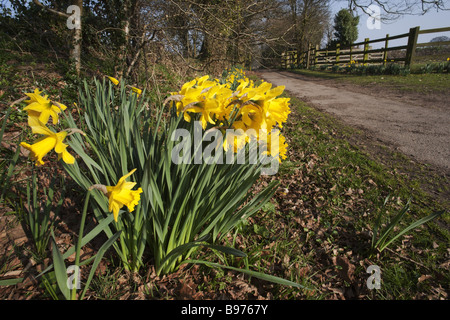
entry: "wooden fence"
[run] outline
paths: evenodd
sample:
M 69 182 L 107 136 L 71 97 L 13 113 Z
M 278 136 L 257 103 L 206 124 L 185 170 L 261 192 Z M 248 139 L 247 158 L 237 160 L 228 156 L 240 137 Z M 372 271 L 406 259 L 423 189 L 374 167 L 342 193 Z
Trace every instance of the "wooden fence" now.
M 330 49 L 331 48 L 319 49 L 318 45 L 314 47 L 309 44 L 309 50 L 303 52 L 299 54 L 295 50 L 283 52 L 281 58 L 281 68 L 290 68 L 297 67 L 310 68 L 311 66 L 348 64 L 353 61 L 358 63 L 367 64 L 382 64 L 386 65 L 389 62 L 400 62 L 409 67 L 413 63 L 416 50 L 418 47 L 437 46 L 450 45 L 450 41 L 418 43 L 418 35 L 423 34 L 434 33 L 450 31 L 450 27 L 422 30 L 418 27 L 410 29 L 408 33 L 392 36 L 388 34 L 383 38 L 372 40 L 367 38 L 362 42 L 356 43 L 347 47 L 342 47 L 338 43 L 336 48 Z M 401 39 L 407 37 L 407 44 L 399 46 L 389 47 L 389 41 Z M 398 51 L 403 53 L 402 57 L 388 58 L 388 53 L 392 51 Z M 375 43 L 383 43 L 384 47 L 377 49 L 372 49 L 371 44 Z

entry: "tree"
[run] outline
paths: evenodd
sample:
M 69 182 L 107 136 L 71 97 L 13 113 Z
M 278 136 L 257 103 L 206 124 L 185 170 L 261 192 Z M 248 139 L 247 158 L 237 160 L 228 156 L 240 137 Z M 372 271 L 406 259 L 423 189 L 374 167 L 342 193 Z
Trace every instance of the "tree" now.
M 324 36 L 330 19 L 329 2 L 328 0 L 302 0 L 300 6 L 299 14 L 300 34 L 301 32 L 299 47 L 301 52 L 308 49 L 308 44 L 318 44 L 319 46 Z
M 68 13 L 54 9 L 44 5 L 38 0 L 32 0 L 35 4 L 63 18 L 68 19 L 76 19 L 71 23 L 77 26 L 73 28 L 72 43 L 71 57 L 75 64 L 75 68 L 77 75 L 80 75 L 81 67 L 81 47 L 82 37 L 81 20 L 83 4 L 83 0 L 73 0 L 72 5 L 79 9 L 72 12 L 75 12 L 75 16 L 69 15 Z
M 429 41 L 431 42 L 441 42 L 450 41 L 450 38 L 446 36 L 437 36 L 439 37 L 434 37 L 434 38 Z
M 277 0 L 278 6 L 276 10 L 272 10 L 265 16 L 265 20 L 260 22 L 264 26 L 262 34 L 263 38 L 267 40 L 262 47 L 264 66 L 278 65 L 282 53 L 286 51 L 293 50 L 300 52 L 308 50 L 309 43 L 314 46 L 322 43 L 329 28 L 331 18 L 330 7 L 331 0 Z
M 349 46 L 357 40 L 358 36 L 358 32 L 359 16 L 354 16 L 349 9 L 341 9 L 336 15 L 334 19 L 334 27 L 335 31 L 334 34 L 335 38 L 335 42 L 341 44 L 341 46 Z
M 379 7 L 382 12 L 381 17 L 382 20 L 394 20 L 406 15 L 421 15 L 425 14 L 431 10 L 442 11 L 450 10 L 448 0 L 407 0 L 409 1 L 401 0 L 340 0 L 343 2 L 348 2 L 350 10 L 358 8 L 367 15 L 371 15 L 371 11 L 369 8 L 374 5 Z
M 255 58 L 263 43 L 268 43 L 264 36 L 267 17 L 273 13 L 280 4 L 275 0 L 254 0 L 250 1 L 238 0 L 170 0 L 163 3 L 159 10 L 165 18 L 161 27 L 165 40 L 165 45 L 170 46 L 169 50 L 175 52 L 183 59 L 198 70 L 205 68 L 209 70 L 218 71 L 230 65 L 249 65 Z

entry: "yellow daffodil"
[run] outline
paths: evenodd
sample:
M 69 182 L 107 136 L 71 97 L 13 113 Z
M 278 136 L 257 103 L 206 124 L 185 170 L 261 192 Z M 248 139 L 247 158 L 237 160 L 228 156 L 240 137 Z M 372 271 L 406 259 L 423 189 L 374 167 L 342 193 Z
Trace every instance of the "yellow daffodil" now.
M 237 122 L 241 121 L 245 126 L 245 130 L 250 129 L 259 130 L 262 126 L 262 124 L 264 120 L 264 116 L 262 108 L 259 105 L 251 103 L 252 104 L 247 104 L 241 107 L 240 110 L 239 115 L 241 116 L 241 120 L 235 121 Z
M 184 112 L 184 117 L 187 122 L 190 122 L 191 118 L 190 113 L 200 113 L 200 119 L 203 129 L 206 129 L 207 123 L 215 124 L 215 121 L 222 118 L 226 112 L 226 106 L 233 92 L 228 88 L 213 81 L 208 80 L 209 76 L 203 76 L 205 77 L 197 78 L 183 85 L 181 90 L 178 94 L 184 97 L 177 104 L 177 112 Z
M 142 90 L 135 87 L 131 87 L 132 91 L 134 92 L 139 96 L 141 93 L 142 95 Z
M 115 85 L 118 85 L 119 84 L 119 80 L 116 79 L 116 78 L 109 76 L 107 76 L 110 81 Z
M 29 104 L 23 109 L 27 111 L 29 116 L 33 117 L 37 117 L 43 125 L 47 124 L 50 117 L 52 117 L 53 124 L 57 124 L 59 119 L 58 116 L 59 113 L 67 108 L 65 105 L 55 102 L 53 102 L 48 99 L 48 95 L 42 96 L 40 95 L 42 91 L 40 91 L 36 88 L 33 93 L 24 93 L 31 99 L 24 101 Z
M 177 113 L 183 112 L 184 119 L 189 123 L 193 114 L 198 114 L 203 129 L 207 128 L 208 124 L 216 125 L 216 123 L 227 123 L 230 129 L 234 129 L 235 133 L 228 133 L 223 145 L 225 150 L 239 150 L 253 137 L 259 138 L 260 129 L 270 131 L 277 126 L 281 128 L 286 121 L 290 112 L 289 103 L 289 98 L 279 97 L 286 87 L 280 86 L 272 88 L 272 84 L 264 81 L 260 85 L 256 86 L 253 81 L 249 80 L 242 69 L 234 69 L 233 71 L 227 70 L 228 74 L 225 83 L 216 79 L 212 82 L 208 76 L 199 77 L 183 85 L 180 91 L 171 93 L 176 104 Z M 279 160 L 285 157 L 286 149 L 285 138 L 277 135 L 275 150 L 281 150 L 276 154 Z M 265 141 L 266 144 L 272 144 L 272 141 Z M 236 131 L 243 131 L 242 135 Z M 269 150 L 268 154 L 273 155 Z
M 225 138 L 223 142 L 223 147 L 225 151 L 232 151 L 236 153 L 245 146 L 246 140 L 247 142 L 247 137 L 244 130 L 238 130 L 240 129 L 236 130 L 232 130 L 227 132 Z
M 278 130 L 275 130 L 266 135 L 261 135 L 260 144 L 264 144 L 266 148 L 263 154 L 273 156 L 271 157 L 278 158 L 279 163 L 282 159 L 286 159 L 287 146 L 285 142 L 285 137 L 280 134 Z
M 33 117 L 29 117 L 29 124 L 31 128 L 33 133 L 40 134 L 44 135 L 33 144 L 31 145 L 23 141 L 20 145 L 26 149 L 30 151 L 30 156 L 33 161 L 36 161 L 37 166 L 44 164 L 43 157 L 47 155 L 53 148 L 58 155 L 58 159 L 62 158 L 64 162 L 69 164 L 73 164 L 75 160 L 73 156 L 66 150 L 68 146 L 67 144 L 63 143 L 63 141 L 67 135 L 67 131 L 63 131 L 58 133 L 55 133 L 46 127 L 41 125 L 38 118 Z
M 222 116 L 225 110 L 226 101 L 230 96 L 232 92 L 227 88 L 220 86 L 212 86 L 214 87 L 204 89 L 200 95 L 197 99 L 200 102 L 193 107 L 184 111 L 189 112 L 194 112 L 201 113 L 200 120 L 203 129 L 206 129 L 208 123 L 215 125 L 217 119 Z
M 289 98 L 278 98 L 278 96 L 282 94 L 285 88 L 284 86 L 280 86 L 273 88 L 270 83 L 264 82 L 258 87 L 249 86 L 249 83 L 243 81 L 237 89 L 239 99 L 244 102 L 243 106 L 246 106 L 247 101 L 251 101 L 253 106 L 256 105 L 260 107 L 259 113 L 255 113 L 256 108 L 253 108 L 252 120 L 258 120 L 252 124 L 254 125 L 248 127 L 255 129 L 260 128 L 269 130 L 276 125 L 282 126 L 283 122 L 285 122 L 290 111 L 289 104 Z M 245 111 L 246 107 L 242 107 L 241 112 L 244 121 L 246 117 Z M 250 123 L 247 118 L 246 125 Z
M 265 119 L 267 124 L 266 128 L 269 129 L 277 125 L 282 128 L 284 122 L 286 122 L 289 114 L 290 114 L 290 110 L 289 105 L 290 98 L 279 98 L 275 99 L 272 99 L 264 103 Z
M 137 184 L 134 182 L 130 182 L 124 181 L 137 170 L 135 168 L 127 174 L 121 177 L 118 182 L 115 186 L 106 186 L 106 195 L 109 200 L 109 211 L 113 213 L 115 221 L 117 222 L 119 211 L 124 205 L 128 208 L 129 212 L 133 212 L 135 207 L 140 201 L 140 195 L 143 191 L 140 187 L 136 190 L 130 190 Z
M 202 87 L 205 89 L 217 85 L 215 84 L 218 84 L 213 81 L 207 79 L 209 79 L 209 75 L 204 76 L 199 78 L 196 78 L 197 84 L 197 86 Z

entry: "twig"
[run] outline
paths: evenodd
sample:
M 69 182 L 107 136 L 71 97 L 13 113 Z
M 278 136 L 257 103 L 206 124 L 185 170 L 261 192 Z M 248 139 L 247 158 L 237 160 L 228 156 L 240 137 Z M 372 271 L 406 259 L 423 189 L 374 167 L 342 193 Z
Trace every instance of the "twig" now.
M 24 97 L 23 97 L 13 102 L 10 106 L 11 107 L 12 107 L 16 104 L 20 103 L 29 97 L 26 97 L 28 96 Z
M 67 18 L 71 17 L 69 15 L 63 12 L 58 11 L 50 8 L 44 5 L 38 0 L 33 0 L 34 3 L 39 6 L 61 17 Z
M 430 268 L 416 261 L 415 261 L 412 259 L 398 253 L 389 248 L 384 248 L 390 252 L 395 254 L 401 258 L 414 263 L 428 270 L 430 270 Z

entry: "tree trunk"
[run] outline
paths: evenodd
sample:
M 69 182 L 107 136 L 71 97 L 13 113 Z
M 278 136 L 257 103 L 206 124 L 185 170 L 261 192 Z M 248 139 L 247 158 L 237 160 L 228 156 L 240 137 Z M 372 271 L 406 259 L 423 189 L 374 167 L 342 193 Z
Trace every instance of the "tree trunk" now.
M 122 37 L 122 42 L 119 49 L 118 58 L 118 62 L 116 66 L 116 74 L 118 78 L 122 78 L 124 76 L 124 72 L 127 65 L 127 56 L 128 50 L 130 43 L 130 25 L 131 25 L 130 21 L 132 13 L 131 10 L 131 4 L 129 0 L 124 0 L 122 7 L 122 18 L 121 23 L 122 33 L 123 39 Z
M 81 61 L 82 39 L 82 25 L 81 21 L 83 6 L 83 1 L 81 0 L 73 0 L 73 4 L 78 6 L 80 8 L 79 27 L 75 28 L 74 31 L 71 56 L 74 61 L 75 65 L 75 69 L 78 76 L 80 75 L 81 69 Z
M 79 10 L 79 16 L 74 18 L 78 20 L 78 25 L 74 28 L 70 28 L 73 33 L 72 42 L 72 48 L 70 54 L 71 58 L 74 62 L 75 69 L 78 76 L 80 75 L 81 67 L 81 52 L 82 32 L 81 25 L 82 27 L 81 18 L 82 17 L 83 1 L 81 0 L 73 0 L 71 4 L 78 6 Z M 68 19 L 73 19 L 72 15 L 69 15 L 68 13 L 55 10 L 44 5 L 38 0 L 32 0 L 35 4 L 61 17 L 66 18 L 66 23 Z

